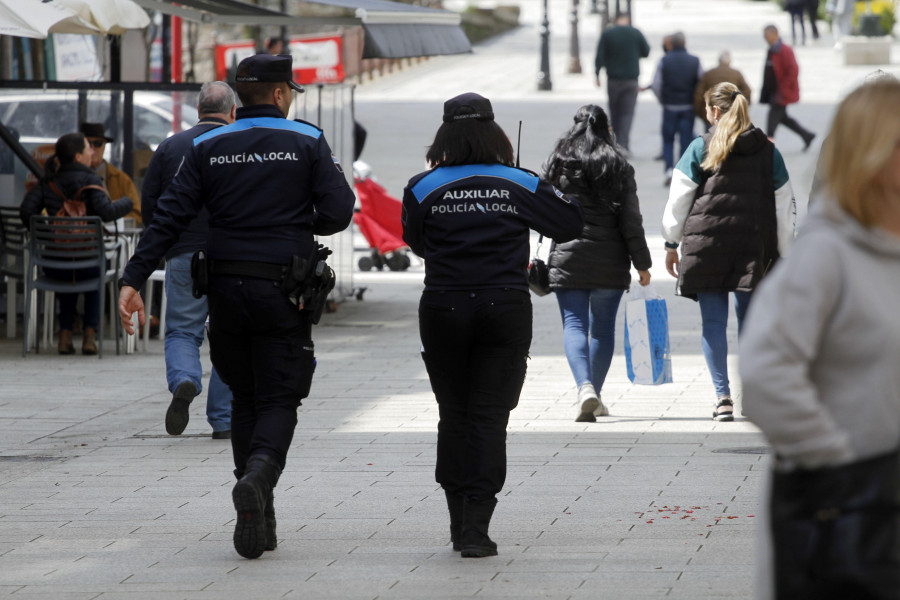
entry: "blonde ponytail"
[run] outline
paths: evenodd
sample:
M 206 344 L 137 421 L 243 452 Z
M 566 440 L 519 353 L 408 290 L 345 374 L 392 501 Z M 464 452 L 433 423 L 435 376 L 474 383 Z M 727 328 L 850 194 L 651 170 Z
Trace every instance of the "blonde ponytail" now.
M 701 167 L 707 171 L 714 171 L 718 169 L 730 153 L 738 136 L 752 125 L 749 116 L 749 101 L 733 83 L 721 83 L 706 91 L 704 98 L 707 105 L 719 109 L 721 113 Z

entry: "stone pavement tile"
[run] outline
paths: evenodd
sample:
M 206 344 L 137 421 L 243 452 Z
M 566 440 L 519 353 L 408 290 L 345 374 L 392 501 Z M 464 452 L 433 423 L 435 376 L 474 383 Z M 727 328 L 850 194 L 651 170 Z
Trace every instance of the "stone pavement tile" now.
M 468 569 L 460 568 L 457 575 L 449 576 L 442 579 L 430 573 L 427 580 L 404 579 L 391 590 L 390 598 L 420 598 L 433 597 L 434 590 L 447 588 L 451 593 L 470 592 L 478 597 L 516 597 L 523 598 L 546 597 L 562 597 L 578 588 L 584 581 L 584 574 L 556 573 L 551 577 L 538 573 L 495 574 L 491 579 L 474 576 L 470 581 Z M 461 563 L 469 562 L 473 559 L 460 559 Z M 495 558 L 480 559 L 480 561 L 493 561 Z M 463 576 L 467 579 L 459 581 Z
M 21 598 L 43 600 L 47 598 L 52 598 L 55 600 L 94 600 L 103 592 L 96 589 L 81 591 L 73 591 L 65 586 L 51 586 L 29 585 L 27 586 L 0 586 L 0 597 Z M 107 597 L 105 593 L 103 597 Z

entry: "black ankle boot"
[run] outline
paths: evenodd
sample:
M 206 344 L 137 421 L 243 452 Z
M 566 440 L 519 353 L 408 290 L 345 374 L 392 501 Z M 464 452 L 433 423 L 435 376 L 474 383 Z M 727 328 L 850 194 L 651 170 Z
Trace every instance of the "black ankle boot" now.
M 232 495 L 237 517 L 233 540 L 236 551 L 245 558 L 258 558 L 265 550 L 267 545 L 265 515 L 267 500 L 277 482 L 281 469 L 275 458 L 265 454 L 254 454 L 248 459 L 244 473 L 233 489 Z
M 274 551 L 277 547 L 276 524 L 276 520 L 274 506 L 274 494 L 270 490 L 267 500 L 264 511 L 266 530 L 266 540 L 265 551 Z
M 446 498 L 450 517 L 450 527 L 452 547 L 454 551 L 461 551 L 461 532 L 463 520 L 463 514 L 464 500 L 462 495 L 445 491 Z
M 496 497 L 477 502 L 465 501 L 463 509 L 463 520 L 460 543 L 462 557 L 472 557 L 479 558 L 497 555 L 497 545 L 490 539 L 488 532 L 490 521 L 497 502 Z

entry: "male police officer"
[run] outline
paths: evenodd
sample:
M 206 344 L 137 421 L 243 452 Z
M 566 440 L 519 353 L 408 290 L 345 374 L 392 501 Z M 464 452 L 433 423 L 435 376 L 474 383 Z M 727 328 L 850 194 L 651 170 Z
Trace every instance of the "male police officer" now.
M 206 249 L 209 226 L 209 212 L 203 207 L 197 217 L 166 254 L 166 314 L 165 357 L 168 388 L 173 395 L 165 420 L 166 431 L 172 435 L 180 435 L 185 429 L 189 420 L 189 405 L 202 389 L 202 371 L 199 356 L 199 349 L 203 342 L 208 306 L 206 297 L 194 298 L 190 272 L 191 258 L 195 251 Z M 235 122 L 235 94 L 228 84 L 217 81 L 203 84 L 197 102 L 199 122 L 189 130 L 175 134 L 160 143 L 149 163 L 142 187 L 144 224 L 149 225 L 153 220 L 158 200 L 175 176 L 193 145 L 194 139 L 211 130 Z M 230 439 L 231 393 L 213 366 L 209 381 L 207 400 L 207 419 L 213 430 L 212 439 Z
M 232 444 L 237 482 L 232 493 L 237 516 L 233 542 L 238 554 L 253 559 L 276 546 L 272 490 L 282 470 L 297 421 L 296 408 L 308 393 L 314 367 L 310 315 L 291 303 L 281 281 L 297 257 L 309 257 L 317 250 L 313 234 L 330 235 L 345 229 L 351 221 L 355 197 L 320 130 L 308 123 L 285 120 L 292 99 L 291 90 L 303 91 L 291 78 L 291 56 L 260 54 L 243 59 L 236 72 L 237 92 L 243 106 L 237 109 L 237 121 L 197 137 L 178 174 L 160 199 L 156 214 L 122 276 L 119 312 L 126 331 L 133 334 L 131 315 L 137 310 L 140 323 L 144 320 L 143 303 L 137 290 L 204 204 L 211 214 L 208 243 L 211 360 L 233 392 L 232 421 Z

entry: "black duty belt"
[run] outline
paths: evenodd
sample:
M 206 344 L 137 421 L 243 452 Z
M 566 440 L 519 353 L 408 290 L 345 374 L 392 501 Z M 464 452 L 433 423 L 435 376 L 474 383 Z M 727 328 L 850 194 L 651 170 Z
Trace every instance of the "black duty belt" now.
M 279 265 L 271 263 L 248 261 L 212 260 L 210 264 L 210 273 L 213 275 L 225 275 L 249 277 L 275 281 L 282 281 L 288 265 Z

